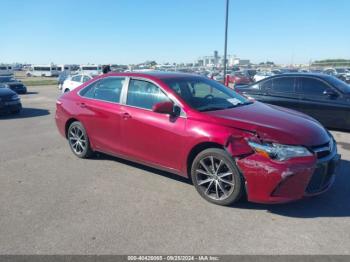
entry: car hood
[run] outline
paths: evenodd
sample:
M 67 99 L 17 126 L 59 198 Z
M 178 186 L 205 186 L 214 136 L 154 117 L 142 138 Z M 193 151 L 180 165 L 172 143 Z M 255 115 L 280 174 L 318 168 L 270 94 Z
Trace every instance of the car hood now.
M 230 126 L 230 127 L 242 129 L 252 132 L 256 132 L 262 140 L 284 144 L 296 145 L 313 146 L 324 144 L 329 142 L 330 137 L 328 133 L 322 125 L 314 119 L 302 113 L 292 110 L 259 102 L 254 102 L 254 103 L 237 107 L 230 109 L 206 112 L 204 113 L 211 116 L 217 123 Z
M 4 96 L 15 95 L 16 93 L 10 89 L 8 88 L 1 88 L 0 86 L 0 97 Z

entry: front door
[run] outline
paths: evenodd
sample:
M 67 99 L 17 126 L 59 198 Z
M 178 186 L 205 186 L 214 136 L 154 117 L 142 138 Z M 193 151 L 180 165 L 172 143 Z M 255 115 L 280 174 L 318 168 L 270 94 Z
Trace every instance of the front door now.
M 299 110 L 311 116 L 321 122 L 325 127 L 342 128 L 344 125 L 344 121 L 347 121 L 343 118 L 347 115 L 343 109 L 346 109 L 345 105 L 342 105 L 342 98 L 340 94 L 333 88 L 325 82 L 316 78 L 304 77 L 300 79 L 298 91 L 300 93 Z M 334 96 L 328 95 L 324 92 L 328 90 L 333 90 Z
M 130 79 L 129 86 L 127 92 L 126 104 L 123 106 L 122 135 L 123 151 L 129 156 L 137 160 L 150 163 L 177 171 L 181 170 L 182 148 L 182 144 L 186 122 L 186 118 L 182 116 L 177 117 L 173 117 L 167 114 L 161 114 L 152 111 L 152 107 L 157 103 L 170 100 L 164 92 L 155 84 L 145 80 L 137 79 Z

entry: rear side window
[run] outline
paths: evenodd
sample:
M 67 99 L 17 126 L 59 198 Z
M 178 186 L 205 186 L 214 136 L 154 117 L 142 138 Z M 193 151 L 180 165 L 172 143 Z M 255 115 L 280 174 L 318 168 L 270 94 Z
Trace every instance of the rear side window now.
M 84 97 L 96 99 L 105 101 L 118 103 L 120 102 L 120 98 L 121 92 L 125 79 L 126 78 L 109 77 L 105 78 L 93 83 L 84 89 L 80 92 L 80 95 Z
M 295 78 L 293 77 L 285 77 L 281 78 L 277 78 L 273 79 L 273 91 L 277 92 L 286 93 L 294 93 L 295 91 Z
M 131 79 L 129 85 L 127 95 L 127 105 L 128 105 L 151 110 L 154 105 L 160 102 L 170 101 L 168 97 L 164 94 L 160 88 L 153 84 L 147 81 Z
M 72 77 L 72 81 L 76 82 L 80 82 L 81 79 L 81 75 L 77 75 L 77 76 Z
M 260 88 L 261 90 L 265 90 L 272 89 L 272 80 L 265 80 L 267 81 L 262 81 L 264 82 L 260 83 Z
M 313 95 L 323 95 L 323 92 L 327 89 L 329 89 L 329 86 L 323 82 L 317 79 L 311 78 L 302 78 L 301 81 L 300 87 L 300 91 L 302 94 Z
M 90 77 L 86 76 L 83 76 L 83 81 L 82 82 L 84 83 L 90 80 Z

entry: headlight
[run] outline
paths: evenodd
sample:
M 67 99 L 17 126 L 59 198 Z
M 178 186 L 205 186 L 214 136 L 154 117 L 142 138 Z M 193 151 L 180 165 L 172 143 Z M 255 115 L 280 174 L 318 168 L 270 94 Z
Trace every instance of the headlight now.
M 306 148 L 302 146 L 297 146 L 283 145 L 274 143 L 270 144 L 260 144 L 253 142 L 249 141 L 248 144 L 258 153 L 266 157 L 280 161 L 286 160 L 292 158 L 299 157 L 312 156 L 313 154 Z

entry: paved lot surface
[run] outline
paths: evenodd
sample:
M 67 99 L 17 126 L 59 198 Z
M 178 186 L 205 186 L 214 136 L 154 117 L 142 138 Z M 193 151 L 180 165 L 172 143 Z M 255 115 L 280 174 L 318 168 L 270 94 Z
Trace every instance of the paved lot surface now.
M 214 254 L 350 254 L 350 133 L 333 132 L 339 143 L 339 150 L 343 156 L 336 183 L 330 191 L 320 196 L 290 204 L 280 205 L 259 205 L 244 202 L 233 208 L 216 206 L 201 199 L 192 186 L 184 180 L 172 175 L 115 158 L 102 155 L 92 160 L 80 160 L 73 156 L 66 142 L 57 132 L 54 121 L 55 102 L 58 92 L 53 86 L 29 88 L 30 94 L 21 97 L 25 108 L 21 116 L 0 118 L 0 254 L 9 254 L 174 254 L 203 253 Z

